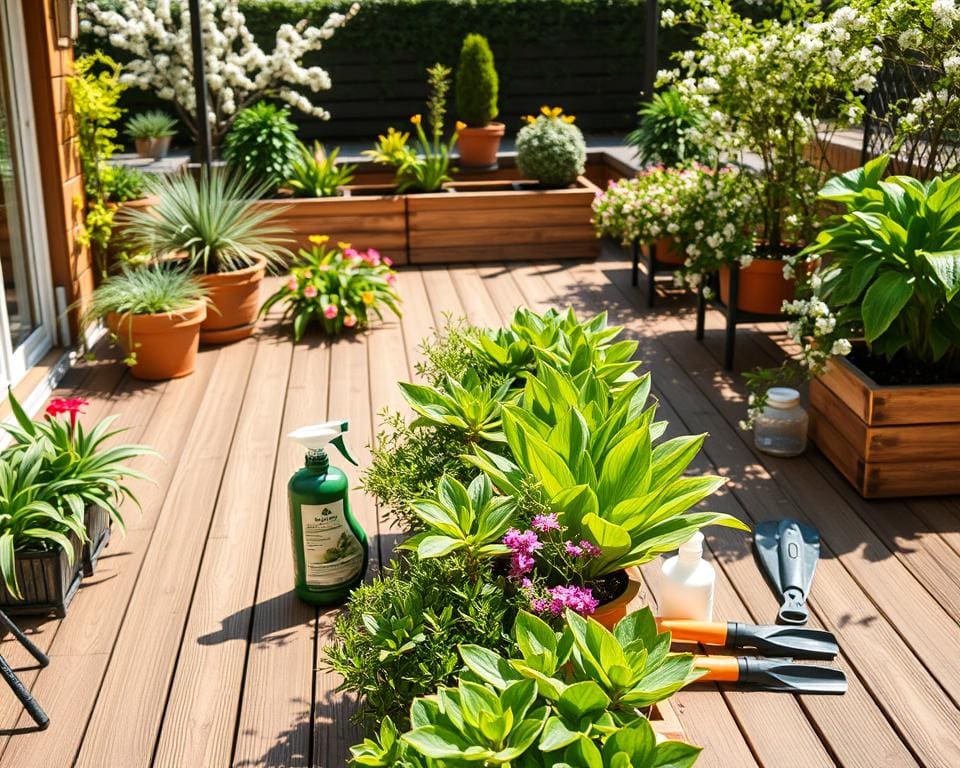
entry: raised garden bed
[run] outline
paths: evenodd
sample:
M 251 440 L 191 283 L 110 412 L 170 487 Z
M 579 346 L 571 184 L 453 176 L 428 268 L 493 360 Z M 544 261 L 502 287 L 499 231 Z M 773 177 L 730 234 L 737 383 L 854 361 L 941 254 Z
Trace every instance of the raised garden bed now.
M 810 435 L 821 451 L 865 498 L 960 494 L 960 385 L 881 386 L 844 358 L 834 358 L 824 375 L 810 383 Z

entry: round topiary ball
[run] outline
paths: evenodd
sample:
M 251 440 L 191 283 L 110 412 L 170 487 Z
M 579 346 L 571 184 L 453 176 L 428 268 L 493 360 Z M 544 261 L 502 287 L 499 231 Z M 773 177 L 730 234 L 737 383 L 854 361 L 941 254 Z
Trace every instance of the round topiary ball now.
M 534 179 L 547 186 L 566 186 L 572 184 L 578 176 L 584 174 L 586 158 L 586 145 L 581 131 L 574 125 L 570 116 L 564 116 L 559 108 L 544 108 L 536 119 L 528 118 L 529 123 L 518 132 L 516 143 L 517 155 L 517 165 L 523 177 Z

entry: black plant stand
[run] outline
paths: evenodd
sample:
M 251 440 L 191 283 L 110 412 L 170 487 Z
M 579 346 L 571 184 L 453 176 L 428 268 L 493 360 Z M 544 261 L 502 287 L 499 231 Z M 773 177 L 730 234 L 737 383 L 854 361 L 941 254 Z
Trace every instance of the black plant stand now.
M 20 701 L 30 716 L 41 730 L 46 729 L 49 724 L 49 718 L 32 695 L 12 669 L 4 657 L 0 655 L 0 674 Z M 49 663 L 47 656 L 37 648 L 9 618 L 0 610 L 0 627 L 8 630 L 38 662 L 42 667 L 46 667 Z
M 696 339 L 703 342 L 704 336 L 706 306 L 708 301 L 726 317 L 724 357 L 724 369 L 733 370 L 735 348 L 736 326 L 743 323 L 774 322 L 782 320 L 782 314 L 764 314 L 743 312 L 738 309 L 739 297 L 739 264 L 735 263 L 730 267 L 729 303 L 725 305 L 719 298 L 719 273 L 711 273 L 710 284 L 716 298 L 709 301 L 704 293 L 705 287 L 702 280 L 698 290 L 696 325 Z
M 646 304 L 647 308 L 653 308 L 655 300 L 655 287 L 657 274 L 672 273 L 677 270 L 677 265 L 660 262 L 657 258 L 657 249 L 655 243 L 648 244 Z M 634 240 L 631 247 L 632 253 L 632 268 L 631 277 L 633 287 L 638 286 L 639 278 L 639 268 L 641 248 L 639 241 Z

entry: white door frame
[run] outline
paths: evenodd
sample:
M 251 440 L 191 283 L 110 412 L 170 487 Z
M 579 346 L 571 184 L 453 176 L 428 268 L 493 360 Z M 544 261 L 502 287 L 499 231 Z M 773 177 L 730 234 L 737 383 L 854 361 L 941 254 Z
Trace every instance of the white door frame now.
M 5 65 L 10 81 L 7 90 L 10 102 L 7 108 L 12 129 L 8 142 L 16 173 L 17 190 L 19 194 L 17 205 L 24 258 L 32 273 L 33 300 L 41 322 L 25 341 L 13 348 L 11 342 L 5 301 L 0 301 L 0 362 L 2 366 L 0 377 L 12 385 L 22 379 L 29 369 L 52 347 L 55 334 L 56 308 L 50 264 L 50 257 L 41 184 L 42 175 L 39 159 L 38 137 L 30 86 L 31 79 L 22 6 L 20 0 L 0 0 L 0 11 L 4 37 L 2 44 L 6 57 Z M 48 147 L 47 151 L 60 152 L 60 147 Z

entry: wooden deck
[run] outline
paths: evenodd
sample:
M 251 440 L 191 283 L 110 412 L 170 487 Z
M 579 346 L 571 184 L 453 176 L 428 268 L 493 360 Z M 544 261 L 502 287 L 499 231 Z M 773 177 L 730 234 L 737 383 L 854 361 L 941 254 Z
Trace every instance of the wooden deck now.
M 838 634 L 851 687 L 844 697 L 809 697 L 728 691 L 704 684 L 675 696 L 674 704 L 690 740 L 705 747 L 700 768 L 855 766 L 889 768 L 960 766 L 960 501 L 956 498 L 865 503 L 816 451 L 789 461 L 758 454 L 736 424 L 743 414 L 743 382 L 720 371 L 721 318 L 711 314 L 706 345 L 694 340 L 692 300 L 677 295 L 661 298 L 655 311 L 644 310 L 641 292 L 630 287 L 628 263 L 617 253 L 595 263 L 492 265 L 405 269 L 400 277 L 406 317 L 332 345 L 317 339 L 295 346 L 268 324 L 255 339 L 203 352 L 195 376 L 154 386 L 137 383 L 117 365 L 94 365 L 72 371 L 64 388 L 91 398 L 90 416 L 119 412 L 133 439 L 156 446 L 165 458 L 141 464 L 157 482 L 140 487 L 143 515 L 130 510 L 128 534 L 111 542 L 95 578 L 84 583 L 65 620 L 28 623 L 35 640 L 52 657 L 50 666 L 40 672 L 8 638 L 1 647 L 52 717 L 50 730 L 35 733 L 6 688 L 0 688 L 0 768 L 93 768 L 261 766 L 341 766 L 357 734 L 347 721 L 352 703 L 334 692 L 337 681 L 319 666 L 320 648 L 329 642 L 332 613 L 307 607 L 294 598 L 284 482 L 301 461 L 300 451 L 282 436 L 292 428 L 333 416 L 351 420 L 350 444 L 364 462 L 381 408 L 401 405 L 396 381 L 411 377 L 419 341 L 448 311 L 485 324 L 501 323 L 517 305 L 574 307 L 583 314 L 605 309 L 640 342 L 640 356 L 654 373 L 655 389 L 673 431 L 710 433 L 699 467 L 731 479 L 712 506 L 751 521 L 789 516 L 812 522 L 822 533 L 823 549 L 811 600 L 814 623 Z M 749 537 L 724 529 L 708 529 L 709 550 L 718 568 L 717 614 L 724 619 L 771 622 L 778 604 L 753 561 Z M 389 556 L 397 533 L 378 524 L 375 506 L 356 492 L 354 506 L 372 536 L 371 573 Z M 746 369 L 781 354 L 774 338 L 745 328 L 738 335 L 737 364 Z M 646 570 L 655 599 L 656 564 Z

